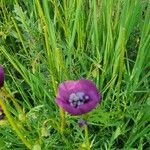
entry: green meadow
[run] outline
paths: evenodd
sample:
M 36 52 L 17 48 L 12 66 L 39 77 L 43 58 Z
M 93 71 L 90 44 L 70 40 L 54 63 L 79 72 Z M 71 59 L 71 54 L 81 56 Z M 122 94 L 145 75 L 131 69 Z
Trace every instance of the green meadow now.
M 0 90 L 0 104 L 5 114 L 4 118 L 0 120 L 0 150 L 99 150 L 150 150 L 150 0 L 0 0 L 0 62 L 3 66 L 5 71 L 5 81 L 4 85 Z M 78 80 L 83 78 L 93 81 L 102 95 L 102 100 L 92 111 L 83 116 L 87 121 L 86 127 L 79 127 L 77 122 L 81 117 L 71 115 L 60 108 L 55 102 L 59 84 L 67 80 Z

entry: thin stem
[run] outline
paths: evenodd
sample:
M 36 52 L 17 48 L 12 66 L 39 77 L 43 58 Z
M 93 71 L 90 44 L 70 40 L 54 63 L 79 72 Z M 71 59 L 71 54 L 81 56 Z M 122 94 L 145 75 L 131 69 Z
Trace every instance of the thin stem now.
M 8 120 L 10 124 L 17 134 L 22 141 L 26 146 L 27 147 L 30 149 L 32 149 L 32 147 L 30 143 L 24 138 L 24 136 L 20 131 L 18 127 L 13 119 L 11 115 L 7 109 L 2 99 L 0 99 L 0 104 Z
M 19 120 L 21 120 L 22 122 L 22 120 L 26 122 L 27 125 L 29 130 L 32 130 L 27 120 L 26 119 L 25 113 L 23 111 L 21 107 L 17 102 L 13 95 L 12 96 L 10 90 L 8 90 L 8 89 L 4 87 L 3 90 L 3 91 L 7 96 L 8 94 L 8 96 L 12 101 L 15 107 L 19 114 L 18 118 L 19 116 Z M 23 130 L 23 127 L 22 128 Z
M 90 150 L 90 145 L 88 133 L 88 126 L 86 125 L 84 126 L 85 134 L 85 141 L 87 149 L 88 150 Z
M 21 107 L 17 102 L 13 95 L 11 95 L 11 93 L 8 89 L 4 87 L 3 90 L 3 91 L 7 96 L 8 97 L 11 99 L 15 107 L 19 113 L 20 114 L 25 117 L 24 113 Z
M 63 109 L 61 107 L 60 109 L 61 121 L 61 125 L 60 130 L 62 135 L 63 135 L 65 123 L 65 113 Z
M 62 137 L 62 138 L 65 143 L 67 143 L 66 139 L 64 135 L 64 131 L 65 123 L 65 112 L 60 106 L 59 110 L 60 109 L 61 123 L 60 126 L 60 130 Z

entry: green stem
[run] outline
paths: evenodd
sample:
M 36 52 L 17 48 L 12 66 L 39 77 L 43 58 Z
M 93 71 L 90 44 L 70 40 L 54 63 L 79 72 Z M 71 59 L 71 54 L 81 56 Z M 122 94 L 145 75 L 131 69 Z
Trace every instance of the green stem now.
M 88 126 L 86 125 L 84 126 L 85 134 L 85 141 L 87 149 L 88 150 L 90 150 L 90 145 L 88 133 Z
M 18 118 L 19 116 L 19 120 L 23 121 L 21 120 L 25 121 L 25 122 L 27 125 L 29 130 L 32 130 L 29 124 L 26 119 L 25 113 L 23 111 L 21 107 L 17 102 L 13 95 L 12 96 L 10 90 L 4 87 L 3 89 L 6 95 L 8 95 L 8 96 L 12 101 L 15 107 L 19 114 Z M 23 130 L 23 127 L 22 128 Z
M 32 149 L 32 147 L 28 141 L 24 138 L 24 136 L 20 131 L 18 127 L 13 119 L 11 115 L 7 109 L 2 99 L 0 99 L 0 105 L 2 108 L 10 124 L 17 134 L 22 141 L 26 146 L 27 147 L 30 149 Z
M 11 95 L 11 93 L 8 89 L 4 87 L 3 90 L 6 95 L 9 95 L 6 97 L 9 97 L 12 101 L 16 109 L 19 113 L 20 114 L 23 116 L 25 116 L 23 111 L 19 104 L 17 102 L 13 95 Z
M 63 109 L 61 107 L 60 110 L 61 120 L 61 124 L 60 129 L 62 136 L 63 134 L 65 123 L 65 113 Z
M 61 122 L 60 129 L 61 134 L 63 137 L 64 132 L 65 122 L 65 112 L 60 106 L 59 110 L 60 109 Z
M 62 137 L 63 141 L 66 143 L 67 143 L 66 139 L 64 135 L 64 131 L 65 123 L 65 112 L 60 106 L 60 111 L 61 121 L 60 130 Z

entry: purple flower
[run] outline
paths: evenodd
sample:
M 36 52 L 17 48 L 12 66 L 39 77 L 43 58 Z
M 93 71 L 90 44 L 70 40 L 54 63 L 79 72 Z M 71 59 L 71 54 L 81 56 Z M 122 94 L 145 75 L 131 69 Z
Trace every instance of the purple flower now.
M 78 126 L 80 127 L 84 127 L 82 126 L 87 125 L 87 122 L 85 120 L 81 118 L 81 119 L 78 120 Z
M 79 79 L 81 80 L 73 81 L 74 80 L 66 81 L 64 82 L 59 85 L 58 92 L 56 99 L 56 103 L 66 111 L 71 114 L 74 115 L 80 115 L 89 112 L 96 107 L 96 106 L 100 101 L 101 100 L 101 96 L 95 85 L 92 81 L 84 79 Z
M 4 82 L 4 70 L 1 64 L 0 67 L 0 88 L 3 86 Z
M 4 82 L 4 70 L 2 65 L 0 65 L 0 88 L 3 86 Z M 0 120 L 3 119 L 4 115 L 3 111 L 0 105 Z

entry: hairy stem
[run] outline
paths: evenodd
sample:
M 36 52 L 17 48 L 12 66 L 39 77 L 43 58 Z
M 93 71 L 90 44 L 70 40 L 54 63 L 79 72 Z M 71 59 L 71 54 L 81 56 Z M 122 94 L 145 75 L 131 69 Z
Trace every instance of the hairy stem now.
M 85 134 L 85 141 L 87 150 L 90 150 L 90 145 L 88 133 L 88 126 L 86 125 L 84 126 Z

